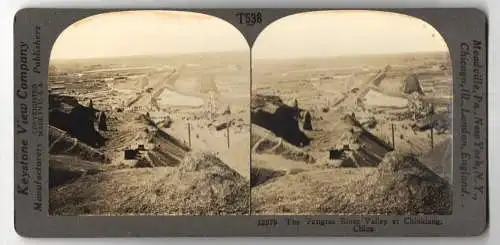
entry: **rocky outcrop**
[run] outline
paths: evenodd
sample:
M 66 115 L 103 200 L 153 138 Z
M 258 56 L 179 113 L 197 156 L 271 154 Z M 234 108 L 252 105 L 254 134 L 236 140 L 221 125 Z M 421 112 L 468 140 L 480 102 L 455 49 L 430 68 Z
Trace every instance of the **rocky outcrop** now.
M 269 96 L 256 94 L 252 97 L 251 113 L 252 123 L 271 131 L 277 136 L 296 146 L 304 146 L 309 145 L 310 140 L 303 131 L 302 132 L 299 126 L 299 115 L 301 109 L 284 104 L 278 96 Z
M 99 111 L 93 108 L 81 105 L 75 98 L 68 96 L 64 96 L 49 94 L 49 124 L 68 133 L 73 137 L 93 147 L 99 147 L 104 145 L 105 139 L 96 129 L 94 126 L 98 120 Z M 101 120 L 100 125 L 104 124 Z

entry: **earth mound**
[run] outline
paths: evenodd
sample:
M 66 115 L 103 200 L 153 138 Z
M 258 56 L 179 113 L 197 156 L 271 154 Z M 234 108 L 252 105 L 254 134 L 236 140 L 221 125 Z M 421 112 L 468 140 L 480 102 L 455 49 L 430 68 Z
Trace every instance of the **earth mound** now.
M 152 166 L 176 166 L 181 164 L 183 160 L 186 155 L 190 150 L 184 143 L 168 134 L 159 128 L 155 128 L 155 130 L 148 135 L 148 142 L 154 146 L 153 148 L 147 151 L 149 158 L 152 163 Z
M 452 165 L 451 167 L 452 161 L 452 140 L 453 139 L 449 138 L 444 141 L 436 145 L 432 151 L 428 155 L 424 156 L 422 161 L 425 165 L 431 169 L 437 174 L 451 182 Z
M 385 214 L 391 213 L 400 215 L 403 214 L 451 214 L 452 200 L 451 189 L 448 182 L 423 164 L 413 155 L 407 155 L 396 152 L 390 152 L 379 165 L 377 174 L 370 177 L 366 182 L 373 183 L 373 187 L 378 187 L 378 189 L 370 188 L 368 192 L 371 202 L 370 208 L 373 212 Z
M 83 177 L 70 184 L 52 189 L 50 195 L 50 210 L 57 215 L 72 215 L 76 214 L 89 215 L 123 215 L 127 214 L 136 215 L 140 214 L 157 215 L 224 215 L 228 214 L 241 215 L 249 213 L 249 200 L 250 196 L 249 181 L 223 163 L 220 159 L 208 153 L 190 153 L 178 167 L 139 168 L 108 171 Z
M 69 164 L 65 158 L 65 157 L 58 156 L 56 157 L 52 157 L 49 161 L 49 188 L 53 188 L 55 187 L 73 182 L 79 178 L 86 175 L 91 175 L 96 174 L 102 171 L 99 167 L 99 165 L 91 162 L 87 162 L 82 160 L 73 161 Z
M 418 161 L 415 157 L 394 152 L 387 154 L 377 168 L 343 168 L 304 172 L 293 175 L 288 175 L 276 178 L 272 182 L 261 184 L 252 190 L 252 206 L 255 213 L 268 214 L 288 213 L 305 214 L 339 214 L 362 215 L 370 214 L 375 215 L 412 215 L 416 214 L 437 215 L 451 214 L 452 202 L 451 189 L 448 182 Z M 304 193 L 310 193 L 305 196 Z
M 271 179 L 285 175 L 287 173 L 284 171 L 278 171 L 266 168 L 252 167 L 251 170 L 251 186 L 252 188 L 256 186 L 264 183 L 271 180 Z
M 405 94 L 410 94 L 416 92 L 421 95 L 424 95 L 424 93 L 421 85 L 417 75 L 415 74 L 409 74 L 402 80 L 401 85 L 401 92 L 403 92 Z

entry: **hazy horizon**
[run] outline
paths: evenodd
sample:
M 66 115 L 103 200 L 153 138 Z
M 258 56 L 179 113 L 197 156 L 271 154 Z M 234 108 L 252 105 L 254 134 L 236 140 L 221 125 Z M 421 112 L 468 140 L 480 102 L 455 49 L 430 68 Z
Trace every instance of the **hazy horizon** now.
M 416 51 L 414 52 L 386 53 L 367 53 L 344 55 L 318 56 L 287 57 L 276 57 L 270 58 L 266 57 L 262 58 L 253 58 L 253 60 L 272 61 L 284 61 L 298 59 L 326 59 L 345 58 L 352 57 L 375 56 L 388 56 L 409 55 L 416 54 L 414 55 L 433 54 L 450 54 L 446 51 Z M 154 54 L 138 55 L 116 56 L 97 57 L 83 58 L 56 59 L 51 59 L 50 62 L 80 61 L 95 60 L 101 59 L 104 60 L 110 60 L 124 58 L 133 58 L 142 57 L 140 58 L 153 57 L 159 58 L 176 57 L 186 55 L 206 54 L 229 53 L 248 53 L 243 51 L 222 51 L 220 52 L 203 52 L 195 53 L 173 54 Z
M 236 51 L 249 52 L 248 44 L 241 33 L 234 26 L 219 18 L 197 13 L 177 11 L 164 11 L 146 10 L 144 11 L 130 11 L 106 13 L 88 17 L 72 24 L 63 31 L 54 43 L 50 59 L 82 59 L 101 58 L 121 56 L 133 56 L 167 54 L 173 55 L 206 52 L 215 52 Z
M 299 57 L 264 57 L 258 58 L 252 57 L 252 60 L 273 61 L 281 61 L 299 59 L 306 59 L 304 60 L 313 59 L 326 59 L 345 58 L 356 57 L 371 56 L 369 57 L 376 56 L 396 56 L 411 55 L 416 54 L 414 55 L 431 54 L 449 54 L 449 51 L 418 51 L 410 52 L 406 52 L 388 53 L 367 53 L 349 54 L 331 55 L 313 56 L 315 55 L 308 56 L 304 55 Z
M 74 23 L 64 30 L 54 44 L 50 59 L 56 61 L 86 59 L 99 59 L 140 56 L 170 56 L 227 52 L 250 52 L 248 44 L 241 33 L 229 23 L 216 17 L 190 12 L 145 10 L 147 11 L 129 11 L 108 13 L 91 16 Z M 331 11 L 317 11 L 291 15 L 277 20 L 267 26 L 258 36 L 252 48 L 252 58 L 262 60 L 326 57 L 336 57 L 366 55 L 415 53 L 422 52 L 449 52 L 445 42 L 439 33 L 429 24 L 416 18 L 387 12 L 356 10 L 333 10 Z
M 386 54 L 426 52 L 450 52 L 443 38 L 430 24 L 417 18 L 395 13 L 366 10 L 331 10 L 309 12 L 291 15 L 280 19 L 267 26 L 258 36 L 252 50 L 252 56 L 258 59 L 263 59 L 311 57 L 321 57 Z
M 166 58 L 184 56 L 194 56 L 198 54 L 229 54 L 229 53 L 233 54 L 238 53 L 246 54 L 249 52 L 247 51 L 241 51 L 235 50 L 237 51 L 215 51 L 201 52 L 179 53 L 165 53 L 143 54 L 138 54 L 110 56 L 95 57 L 81 58 L 51 58 L 50 61 L 53 62 L 69 61 L 86 60 L 95 60 L 99 59 L 106 60 L 110 59 L 131 58 L 138 58 L 136 57 L 145 58 L 149 57 L 162 58 Z

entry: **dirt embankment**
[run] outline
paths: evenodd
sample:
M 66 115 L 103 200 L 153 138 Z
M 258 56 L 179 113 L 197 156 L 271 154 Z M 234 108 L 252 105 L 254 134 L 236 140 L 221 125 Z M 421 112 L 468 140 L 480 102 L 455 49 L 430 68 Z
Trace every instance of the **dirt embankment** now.
M 186 157 L 180 165 L 175 168 L 167 167 L 115 170 L 82 177 L 70 184 L 54 188 L 50 194 L 50 209 L 54 215 L 72 215 L 76 214 L 89 215 L 135 215 L 139 214 L 160 215 L 243 215 L 249 213 L 249 205 L 250 191 L 248 181 L 238 173 L 227 166 L 215 156 L 204 153 L 192 153 Z
M 50 142 L 51 146 L 50 165 L 50 213 L 54 215 L 136 215 L 140 214 L 155 215 L 238 215 L 249 213 L 250 189 L 248 179 L 231 168 L 214 155 L 201 152 L 193 152 L 184 143 L 159 128 L 148 115 L 126 114 L 112 114 L 108 132 L 100 131 L 92 117 L 93 113 L 86 114 L 90 122 L 82 124 L 84 128 L 92 125 L 91 129 L 106 136 L 104 144 L 98 148 L 85 143 L 86 139 L 56 127 L 56 125 L 70 130 L 73 122 L 72 115 L 59 107 L 55 107 L 64 117 L 50 125 Z M 71 101 L 69 97 L 72 107 L 65 102 L 64 108 L 70 108 L 69 113 L 78 107 L 85 107 Z M 125 157 L 125 151 L 132 156 Z
M 99 119 L 104 114 L 93 108 L 82 105 L 75 99 L 69 96 L 64 96 L 49 94 L 49 151 L 50 155 L 49 166 L 49 187 L 51 188 L 70 183 L 83 176 L 96 174 L 102 170 L 100 165 L 104 163 L 109 163 L 109 159 L 106 156 L 98 147 L 102 147 L 105 143 L 105 139 L 97 129 L 106 123 Z
M 136 116 L 132 119 L 130 114 L 121 115 L 121 119 L 114 118 L 108 122 L 103 113 L 89 105 L 88 107 L 79 104 L 73 97 L 67 96 L 51 95 L 51 119 L 49 127 L 49 135 L 51 187 L 67 183 L 83 175 L 96 173 L 93 171 L 86 171 L 90 168 L 109 169 L 143 167 L 174 166 L 180 163 L 189 149 L 179 141 L 162 131 L 145 115 Z M 140 145 L 144 147 L 142 154 L 138 154 L 133 160 L 124 160 L 124 149 L 134 149 Z M 106 163 L 107 166 L 98 166 Z
M 59 186 L 69 184 L 75 181 L 84 176 L 96 174 L 102 172 L 101 166 L 92 162 L 76 159 L 70 156 L 56 156 L 50 158 L 49 163 L 49 188 L 53 188 Z
M 106 162 L 107 159 L 104 153 L 84 143 L 78 139 L 71 137 L 71 135 L 64 131 L 50 125 L 49 126 L 49 153 L 52 155 L 62 155 L 78 157 L 80 159 L 88 161 L 102 162 Z
M 451 182 L 452 168 L 452 141 L 451 137 L 436 145 L 433 150 L 432 149 L 428 155 L 424 156 L 422 162 L 428 167 L 434 171 L 435 173 Z
M 303 149 L 291 144 L 285 140 L 278 137 L 270 131 L 256 125 L 252 125 L 252 134 L 251 138 L 252 152 L 254 154 L 272 154 L 281 156 L 286 159 L 296 161 L 307 163 L 315 163 L 316 159 L 309 154 Z
M 415 214 L 451 214 L 452 200 L 451 190 L 448 181 L 442 178 L 410 155 L 403 155 L 396 152 L 388 153 L 377 168 L 343 168 L 303 172 L 296 174 L 290 174 L 280 177 L 275 177 L 272 181 L 268 181 L 252 189 L 252 209 L 255 214 L 351 214 L 355 215 L 368 214 L 392 215 Z

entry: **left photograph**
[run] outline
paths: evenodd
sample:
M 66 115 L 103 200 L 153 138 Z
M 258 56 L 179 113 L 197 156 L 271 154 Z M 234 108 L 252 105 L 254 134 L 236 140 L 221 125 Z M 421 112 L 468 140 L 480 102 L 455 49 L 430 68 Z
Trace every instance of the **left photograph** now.
M 233 26 L 224 20 L 204 14 L 176 11 L 125 11 L 100 14 L 83 19 L 67 27 L 56 40 L 51 51 L 48 82 L 49 90 L 50 203 L 49 214 L 66 216 L 89 215 L 248 215 L 250 210 L 250 49 L 242 34 Z

